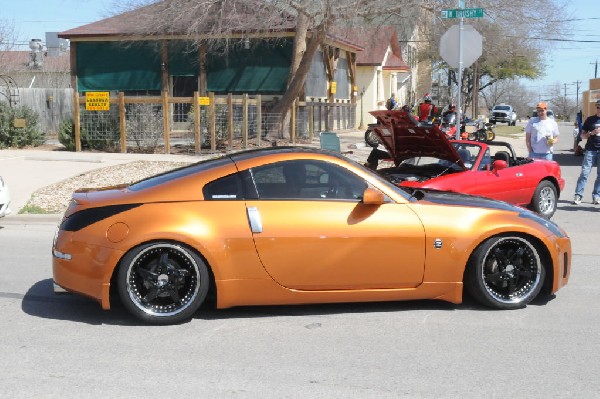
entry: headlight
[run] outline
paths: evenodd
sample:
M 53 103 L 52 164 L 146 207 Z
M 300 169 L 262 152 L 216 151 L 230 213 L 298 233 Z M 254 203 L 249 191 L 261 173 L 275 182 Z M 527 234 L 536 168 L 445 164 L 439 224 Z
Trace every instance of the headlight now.
M 548 230 L 555 235 L 560 238 L 567 237 L 567 235 L 565 231 L 552 221 L 545 219 L 537 214 L 533 212 L 529 211 L 524 211 L 519 213 L 519 217 L 531 220 L 543 226 Z

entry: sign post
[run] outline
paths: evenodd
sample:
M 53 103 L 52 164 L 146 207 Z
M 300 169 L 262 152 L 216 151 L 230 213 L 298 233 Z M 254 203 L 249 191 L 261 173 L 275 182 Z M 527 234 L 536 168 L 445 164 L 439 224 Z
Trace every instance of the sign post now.
M 455 139 L 460 139 L 462 114 L 461 107 L 462 78 L 463 64 L 463 42 L 464 18 L 480 18 L 484 16 L 484 11 L 482 8 L 466 9 L 464 7 L 464 2 L 460 0 L 458 2 L 459 9 L 446 10 L 442 10 L 442 18 L 447 19 L 456 18 L 460 18 L 458 33 L 458 65 L 456 66 L 458 70 L 457 118 L 456 119 L 456 132 Z M 469 65 L 477 59 L 481 54 L 481 36 L 473 28 L 473 30 L 479 37 L 479 53 L 469 64 Z M 440 54 L 450 65 L 450 63 L 444 56 L 445 47 L 443 41 L 440 50 Z M 450 31 L 450 28 L 444 35 Z

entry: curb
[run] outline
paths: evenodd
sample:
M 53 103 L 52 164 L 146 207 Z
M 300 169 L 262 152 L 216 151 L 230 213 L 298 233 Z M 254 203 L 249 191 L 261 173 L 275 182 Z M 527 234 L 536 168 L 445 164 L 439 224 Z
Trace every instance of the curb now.
M 6 225 L 39 224 L 46 224 L 57 225 L 61 221 L 63 214 L 12 214 L 0 219 L 0 225 Z

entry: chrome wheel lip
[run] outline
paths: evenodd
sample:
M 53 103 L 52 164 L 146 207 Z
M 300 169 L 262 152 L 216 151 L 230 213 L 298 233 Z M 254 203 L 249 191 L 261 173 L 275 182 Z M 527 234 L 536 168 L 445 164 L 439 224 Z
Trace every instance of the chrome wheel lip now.
M 484 257 L 484 265 L 480 266 L 483 268 L 481 275 L 482 283 L 489 295 L 500 303 L 507 304 L 511 304 L 526 303 L 529 298 L 536 290 L 536 289 L 541 282 L 542 267 L 538 252 L 532 244 L 527 240 L 521 237 L 512 236 L 502 238 L 489 248 Z M 499 292 L 486 281 L 487 273 L 486 275 L 485 265 L 489 257 L 494 255 L 490 253 L 497 248 L 501 244 L 507 241 L 517 241 L 524 245 L 533 257 L 535 264 L 535 277 L 527 283 L 528 286 L 526 290 L 521 294 L 509 297 Z M 518 291 L 523 290 L 520 287 Z
M 126 289 L 132 303 L 140 310 L 149 315 L 156 317 L 169 317 L 180 314 L 182 312 L 194 303 L 195 299 L 199 294 L 201 277 L 199 273 L 199 268 L 196 261 L 189 252 L 180 246 L 166 243 L 159 243 L 145 248 L 139 253 L 135 257 L 128 266 L 126 278 Z M 131 285 L 132 278 L 132 274 L 138 261 L 148 253 L 159 248 L 167 249 L 177 253 L 189 263 L 192 275 L 185 280 L 191 280 L 192 289 L 185 293 L 184 297 L 186 299 L 184 304 L 171 307 L 157 307 L 151 304 L 144 304 L 140 296 L 136 294 L 136 289 Z

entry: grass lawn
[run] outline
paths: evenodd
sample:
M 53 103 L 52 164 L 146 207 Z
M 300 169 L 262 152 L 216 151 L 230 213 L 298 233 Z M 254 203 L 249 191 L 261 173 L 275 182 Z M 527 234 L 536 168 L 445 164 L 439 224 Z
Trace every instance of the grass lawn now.
M 499 136 L 515 138 L 524 137 L 524 126 L 509 126 L 505 124 L 497 124 L 494 129 L 496 136 Z

